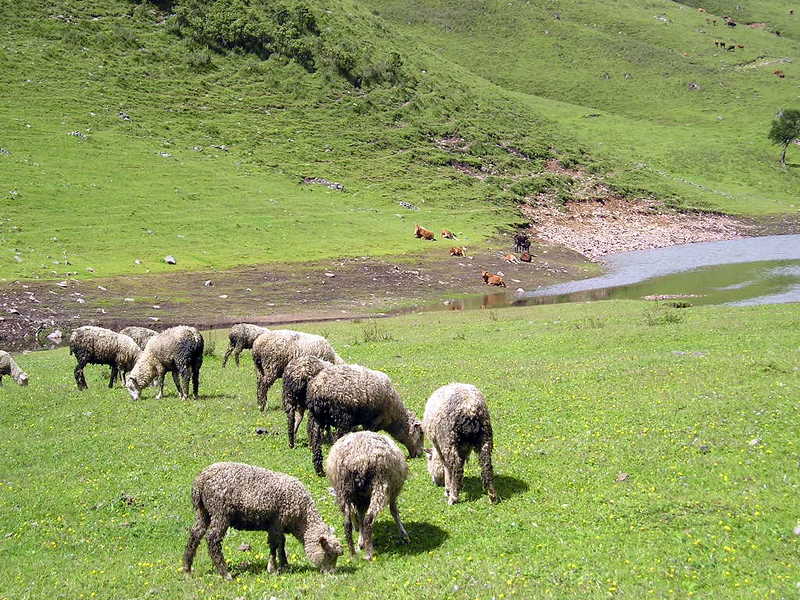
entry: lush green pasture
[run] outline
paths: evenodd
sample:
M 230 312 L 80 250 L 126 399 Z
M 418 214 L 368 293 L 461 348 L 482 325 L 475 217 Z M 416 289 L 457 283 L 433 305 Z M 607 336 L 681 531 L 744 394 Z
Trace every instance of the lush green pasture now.
M 0 598 L 346 598 L 675 597 L 728 598 L 792 597 L 796 592 L 798 559 L 797 440 L 800 346 L 797 307 L 658 309 L 639 301 L 418 315 L 371 323 L 336 323 L 306 328 L 327 335 L 346 359 L 389 372 L 408 405 L 420 414 L 426 398 L 434 388 L 454 380 L 476 383 L 488 396 L 495 430 L 495 466 L 502 503 L 493 507 L 481 493 L 476 465 L 470 462 L 463 502 L 450 508 L 429 480 L 422 458 L 411 461 L 411 477 L 399 503 L 413 544 L 400 547 L 389 515 L 382 515 L 377 528 L 377 560 L 370 564 L 344 556 L 334 577 L 312 571 L 296 541 L 289 542 L 291 571 L 275 578 L 264 573 L 268 546 L 264 534 L 231 531 L 224 547 L 237 578 L 229 584 L 212 571 L 204 543 L 199 550 L 194 577 L 184 579 L 179 564 L 192 514 L 189 496 L 191 479 L 204 466 L 221 459 L 248 462 L 295 474 L 309 486 L 324 517 L 341 531 L 340 517 L 324 480 L 315 477 L 306 445 L 288 451 L 282 413 L 275 408 L 279 390 L 274 390 L 265 417 L 256 412 L 250 357 L 239 368 L 220 369 L 223 335 L 216 333 L 216 354 L 203 364 L 200 402 L 180 402 L 172 392 L 158 404 L 150 391 L 133 403 L 123 390 L 103 388 L 103 368 L 87 369 L 90 391 L 77 393 L 72 380 L 72 361 L 64 349 L 18 357 L 31 376 L 31 387 L 21 389 L 7 382 L 0 393 L 3 458 L 0 477 Z M 251 553 L 237 550 L 242 543 L 252 544 Z M 256 426 L 268 428 L 268 435 L 255 435 Z

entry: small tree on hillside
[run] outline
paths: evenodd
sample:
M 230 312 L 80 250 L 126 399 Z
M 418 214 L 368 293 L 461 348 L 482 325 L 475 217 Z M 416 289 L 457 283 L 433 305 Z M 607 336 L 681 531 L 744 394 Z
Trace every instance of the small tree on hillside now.
M 782 152 L 780 160 L 782 166 L 785 166 L 785 162 L 786 152 L 789 144 L 800 139 L 800 110 L 789 109 L 791 110 L 781 110 L 773 121 L 768 137 L 774 144 L 783 146 Z

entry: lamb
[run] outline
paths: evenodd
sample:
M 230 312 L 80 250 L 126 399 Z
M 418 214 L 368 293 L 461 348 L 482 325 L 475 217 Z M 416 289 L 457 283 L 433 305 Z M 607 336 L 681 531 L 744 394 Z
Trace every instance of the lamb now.
M 329 367 L 333 363 L 311 356 L 302 356 L 289 361 L 283 373 L 283 389 L 282 404 L 287 417 L 289 448 L 294 448 L 296 435 L 303 418 L 306 409 L 305 400 L 307 382 L 314 377 L 323 369 Z
M 434 446 L 430 451 L 426 450 L 426 459 L 428 471 L 435 485 L 444 485 L 448 504 L 456 504 L 462 486 L 464 465 L 473 449 L 479 456 L 483 486 L 493 504 L 499 501 L 495 489 L 491 455 L 493 447 L 493 433 L 487 405 L 483 394 L 472 384 L 452 383 L 436 390 L 427 401 L 423 419 L 423 429 Z
M 74 370 L 75 381 L 79 390 L 88 389 L 83 370 L 87 364 L 103 364 L 111 366 L 111 374 L 108 387 L 112 388 L 119 372 L 124 384 L 126 374 L 132 370 L 141 352 L 140 348 L 131 337 L 105 328 L 92 326 L 83 326 L 74 330 L 70 337 L 70 354 L 76 356 L 77 364 Z
M 270 330 L 258 336 L 253 344 L 252 353 L 258 381 L 257 388 L 257 403 L 262 412 L 266 410 L 267 396 L 269 389 L 277 379 L 282 377 L 287 364 L 293 359 L 300 356 L 314 356 L 338 365 L 344 362 L 336 353 L 328 341 L 321 336 L 289 330 Z
M 420 238 L 431 241 L 435 241 L 435 239 L 433 231 L 427 229 L 415 223 L 415 237 Z
M 186 326 L 176 326 L 168 329 L 151 338 L 129 375 L 126 386 L 133 400 L 138 400 L 141 390 L 155 380 L 159 381 L 159 389 L 155 399 L 160 400 L 163 396 L 164 374 L 171 371 L 178 393 L 182 400 L 187 400 L 189 392 L 189 378 L 191 374 L 194 398 L 198 400 L 199 373 L 203 360 L 204 341 L 202 335 L 195 328 Z
M 119 333 L 130 336 L 143 351 L 148 341 L 154 336 L 159 333 L 155 330 L 143 327 L 132 326 L 121 329 Z
M 305 404 L 309 412 L 307 428 L 315 471 L 320 476 L 324 476 L 321 445 L 321 428 L 327 426 L 335 428 L 338 438 L 360 425 L 365 429 L 374 431 L 385 430 L 407 448 L 411 458 L 417 457 L 421 452 L 423 437 L 421 424 L 412 411 L 406 408 L 386 374 L 357 365 L 334 365 L 322 370 L 307 383 Z
M 303 544 L 306 555 L 311 562 L 324 573 L 332 573 L 343 550 L 332 529 L 323 521 L 310 494 L 299 480 L 289 475 L 241 463 L 223 462 L 210 465 L 194 479 L 191 494 L 197 520 L 191 529 L 183 559 L 183 570 L 191 574 L 193 560 L 199 543 L 206 534 L 209 552 L 214 565 L 223 578 L 231 580 L 222 551 L 222 543 L 229 527 L 241 530 L 267 531 L 270 553 L 267 569 L 269 573 L 280 572 L 288 567 L 285 549 L 285 534 L 292 534 Z
M 352 532 L 354 527 L 360 533 L 359 546 L 364 552 L 364 559 L 371 560 L 373 556 L 373 523 L 378 514 L 388 504 L 403 541 L 407 543 L 411 540 L 400 519 L 397 503 L 397 499 L 408 476 L 408 467 L 401 451 L 391 439 L 384 435 L 368 431 L 360 431 L 346 434 L 332 446 L 326 464 L 327 476 L 334 490 L 338 504 L 344 515 L 344 531 L 351 555 L 355 555 Z
M 2 386 L 2 377 L 8 375 L 20 386 L 27 386 L 29 381 L 29 377 L 27 373 L 21 369 L 10 354 L 5 351 L 0 351 L 0 386 Z
M 532 260 L 531 254 L 529 252 L 525 251 L 520 256 L 520 261 L 530 263 Z
M 256 338 L 263 333 L 269 331 L 267 328 L 245 323 L 240 323 L 231 327 L 229 334 L 229 346 L 224 356 L 222 366 L 224 368 L 231 353 L 233 354 L 237 368 L 240 365 L 239 356 L 244 349 L 251 349 Z

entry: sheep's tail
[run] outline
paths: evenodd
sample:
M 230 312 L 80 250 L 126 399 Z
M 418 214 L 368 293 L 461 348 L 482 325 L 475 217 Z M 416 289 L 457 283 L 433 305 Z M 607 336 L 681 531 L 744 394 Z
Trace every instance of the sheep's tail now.
M 454 426 L 457 436 L 459 442 L 468 444 L 474 447 L 479 446 L 482 442 L 486 433 L 483 418 L 477 414 L 465 414 L 461 413 L 456 415 Z

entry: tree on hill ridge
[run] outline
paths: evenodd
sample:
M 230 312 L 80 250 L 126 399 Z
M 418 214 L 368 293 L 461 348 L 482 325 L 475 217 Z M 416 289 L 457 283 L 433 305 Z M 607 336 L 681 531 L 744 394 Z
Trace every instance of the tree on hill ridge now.
M 768 136 L 771 141 L 777 145 L 782 145 L 783 148 L 780 160 L 782 167 L 786 165 L 785 158 L 788 145 L 795 141 L 800 140 L 800 110 L 792 109 L 779 111 L 772 123 Z

